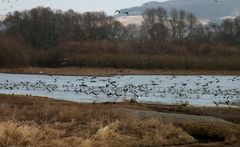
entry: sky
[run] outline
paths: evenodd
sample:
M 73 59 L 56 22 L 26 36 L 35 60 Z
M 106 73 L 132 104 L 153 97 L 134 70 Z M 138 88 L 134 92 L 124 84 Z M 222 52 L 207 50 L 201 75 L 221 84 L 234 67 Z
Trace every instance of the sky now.
M 65 10 L 72 9 L 79 12 L 94 11 L 104 11 L 109 15 L 113 15 L 115 11 L 115 10 L 119 9 L 132 7 L 135 6 L 139 6 L 146 2 L 152 1 L 150 0 L 0 0 L 0 14 L 5 14 L 9 12 L 9 11 L 22 10 L 30 9 L 39 6 L 46 6 L 50 7 L 54 9 L 58 9 Z M 160 2 L 163 1 L 168 1 L 166 0 L 155 0 Z

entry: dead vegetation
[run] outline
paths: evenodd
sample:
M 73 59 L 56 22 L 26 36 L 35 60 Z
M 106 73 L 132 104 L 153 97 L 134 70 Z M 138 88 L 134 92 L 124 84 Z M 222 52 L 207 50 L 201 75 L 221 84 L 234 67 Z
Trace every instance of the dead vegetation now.
M 195 145 L 202 141 L 221 142 L 217 145 L 230 144 L 238 144 L 240 130 L 238 124 L 228 125 L 220 123 L 218 125 L 209 123 L 185 122 L 177 123 L 155 116 L 141 116 L 134 113 L 122 113 L 113 110 L 119 108 L 119 109 L 148 110 L 153 110 L 153 105 L 140 104 L 136 103 L 132 104 L 128 102 L 111 104 L 81 104 L 70 102 L 60 101 L 37 97 L 31 97 L 8 95 L 0 95 L 0 146 L 57 146 L 61 147 L 66 146 L 120 146 L 158 146 Z
M 201 70 L 197 69 L 185 70 L 176 70 L 170 69 L 172 70 L 162 69 L 137 69 L 117 68 L 93 68 L 87 67 L 89 68 L 83 67 L 68 67 L 54 68 L 34 67 L 22 67 L 17 68 L 0 68 L 0 72 L 18 74 L 38 74 L 42 73 L 44 74 L 65 75 L 81 75 L 85 76 L 86 75 L 95 76 L 99 76 L 120 75 L 160 75 L 158 74 L 165 75 L 240 75 L 240 71 L 238 70 Z

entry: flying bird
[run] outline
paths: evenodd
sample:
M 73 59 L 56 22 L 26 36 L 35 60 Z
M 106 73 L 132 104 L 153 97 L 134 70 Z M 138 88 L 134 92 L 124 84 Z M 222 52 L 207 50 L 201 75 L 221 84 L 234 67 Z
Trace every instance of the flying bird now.
M 124 12 L 124 14 L 128 16 L 129 14 L 129 12 Z
M 117 10 L 114 12 L 120 14 L 121 13 L 120 10 Z

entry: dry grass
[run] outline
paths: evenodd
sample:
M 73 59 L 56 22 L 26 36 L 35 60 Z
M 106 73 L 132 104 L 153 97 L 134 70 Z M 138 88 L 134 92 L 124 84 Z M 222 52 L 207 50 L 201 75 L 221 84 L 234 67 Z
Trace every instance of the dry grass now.
M 0 125 L 0 146 L 6 146 L 4 147 L 11 146 L 26 146 L 31 144 L 36 141 L 41 139 L 43 137 L 42 134 L 42 133 L 39 128 L 34 126 L 25 124 L 17 123 L 11 121 L 7 121 L 5 122 L 1 122 Z
M 200 108 L 177 106 L 149 105 L 145 104 L 130 104 L 130 102 L 102 104 L 80 104 L 72 102 L 59 101 L 46 98 L 8 95 L 0 95 L 0 138 L 1 146 L 55 146 L 59 147 L 72 146 L 90 146 L 149 146 L 182 145 L 196 143 L 196 139 L 202 141 L 221 142 L 217 146 L 225 144 L 238 144 L 240 137 L 240 131 L 238 118 L 240 109 L 234 108 Z M 113 111 L 117 108 L 122 109 L 152 110 L 166 112 L 184 113 L 189 114 L 194 113 L 200 115 L 207 115 L 214 116 L 238 123 L 231 125 L 220 123 L 200 123 L 196 121 L 178 122 L 171 122 L 160 117 L 151 115 L 143 116 L 132 113 L 124 113 L 120 111 Z M 231 117 L 227 117 L 227 114 L 231 114 Z
M 137 69 L 117 68 L 90 68 L 70 67 L 54 68 L 28 67 L 25 67 L 21 68 L 0 68 L 0 72 L 11 73 L 19 73 L 24 74 L 22 73 L 33 74 L 40 74 L 41 71 L 45 74 L 66 75 L 88 75 L 97 76 L 118 75 L 137 75 L 135 74 L 142 75 L 160 75 L 158 74 L 165 75 L 200 75 L 198 74 L 205 75 L 240 75 L 240 71 L 239 70 L 233 71 L 235 70 L 201 70 L 197 69 L 187 70 L 176 70 L 170 69 L 172 70 L 162 69 Z
M 71 59 L 70 63 L 66 65 L 85 67 L 104 67 L 123 68 L 127 68 L 150 69 L 154 68 L 169 69 L 190 69 L 188 70 L 194 69 L 217 70 L 239 70 L 239 56 L 235 55 L 221 56 L 197 55 L 187 53 L 182 55 L 183 54 L 177 54 L 157 53 L 153 54 L 148 53 L 142 54 L 144 53 L 136 53 L 122 52 L 112 53 L 104 52 L 78 53 L 74 52 L 66 54 L 66 58 L 67 57 Z
M 79 124 L 71 124 L 67 123 L 63 124 L 58 123 L 50 124 L 38 124 L 31 122 L 10 121 L 0 122 L 0 146 L 6 147 L 11 146 L 77 146 L 110 146 L 119 146 L 123 145 L 132 146 L 149 146 L 172 145 L 185 144 L 194 143 L 195 141 L 192 137 L 182 130 L 176 127 L 167 121 L 163 121 L 158 119 L 152 118 L 141 121 L 137 117 L 133 117 L 134 121 L 129 123 L 130 122 L 118 121 L 112 122 L 102 127 L 101 121 L 94 120 L 89 124 L 89 128 L 79 128 L 75 125 L 81 125 Z M 89 131 L 89 133 L 82 135 L 73 132 L 82 130 Z M 64 130 L 62 129 L 68 129 L 72 127 L 72 132 Z
M 51 99 L 36 97 L 12 96 L 0 95 L 0 138 L 1 146 L 57 146 L 61 147 L 66 146 L 90 146 L 88 147 L 97 146 L 151 146 L 174 145 L 190 144 L 197 141 L 187 133 L 167 120 L 157 117 L 141 117 L 137 115 L 121 113 L 112 111 L 113 106 L 111 105 L 95 104 L 91 105 L 52 100 Z M 126 105 L 128 108 L 127 104 L 122 104 L 122 106 Z
M 71 144 L 70 142 L 70 138 L 62 138 L 67 140 L 65 141 L 60 141 L 64 134 L 64 131 L 56 129 L 55 129 L 47 124 L 41 125 L 37 124 L 33 122 L 27 122 L 11 121 L 7 121 L 5 122 L 1 122 L 0 125 L 0 146 L 2 147 L 17 146 L 21 147 L 24 146 L 64 146 L 73 144 L 77 144 L 75 143 L 80 140 L 82 143 L 83 139 L 79 138 L 75 138 L 71 140 Z

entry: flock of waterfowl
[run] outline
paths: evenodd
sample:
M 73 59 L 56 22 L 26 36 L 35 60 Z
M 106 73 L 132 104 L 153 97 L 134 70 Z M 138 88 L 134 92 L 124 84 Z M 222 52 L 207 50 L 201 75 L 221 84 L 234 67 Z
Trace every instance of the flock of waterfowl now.
M 78 76 L 56 76 L 48 75 L 50 76 L 38 75 L 24 75 L 0 74 L 0 93 L 15 94 L 21 94 L 42 96 L 46 96 L 50 97 L 76 101 L 84 101 L 83 99 L 88 100 L 88 102 L 92 102 L 121 101 L 125 99 L 135 99 L 136 101 L 143 102 L 161 103 L 174 104 L 184 102 L 194 105 L 215 106 L 224 105 L 229 106 L 234 105 L 240 98 L 240 76 L 124 76 L 102 77 Z

